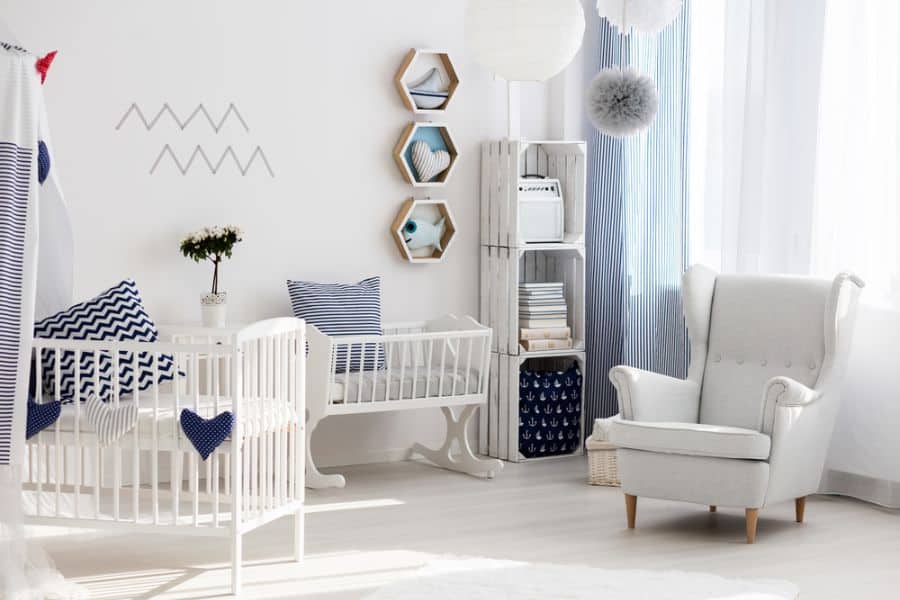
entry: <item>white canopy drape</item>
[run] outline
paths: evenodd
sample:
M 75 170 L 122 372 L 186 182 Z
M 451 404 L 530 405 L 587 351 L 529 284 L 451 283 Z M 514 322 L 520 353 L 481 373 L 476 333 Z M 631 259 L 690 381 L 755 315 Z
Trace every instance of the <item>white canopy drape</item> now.
M 14 600 L 81 597 L 83 590 L 65 581 L 38 547 L 26 544 L 22 514 L 21 479 L 32 332 L 36 308 L 45 315 L 71 303 L 72 288 L 72 238 L 67 209 L 52 169 L 53 157 L 39 77 L 35 67 L 36 57 L 12 45 L 15 41 L 8 37 L 0 48 L 0 203 L 0 330 L 0 497 L 0 598 Z M 41 185 L 38 181 L 38 157 L 40 140 L 48 147 L 51 160 L 50 176 Z

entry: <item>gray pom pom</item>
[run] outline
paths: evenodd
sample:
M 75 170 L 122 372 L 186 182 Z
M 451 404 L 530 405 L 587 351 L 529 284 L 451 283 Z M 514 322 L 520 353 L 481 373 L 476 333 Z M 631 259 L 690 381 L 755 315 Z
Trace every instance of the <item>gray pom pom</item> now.
M 658 108 L 658 94 L 654 80 L 634 69 L 607 68 L 600 71 L 590 84 L 586 93 L 586 109 L 589 118 L 596 128 L 602 132 L 615 137 L 625 137 L 639 132 L 649 127 L 656 115 Z

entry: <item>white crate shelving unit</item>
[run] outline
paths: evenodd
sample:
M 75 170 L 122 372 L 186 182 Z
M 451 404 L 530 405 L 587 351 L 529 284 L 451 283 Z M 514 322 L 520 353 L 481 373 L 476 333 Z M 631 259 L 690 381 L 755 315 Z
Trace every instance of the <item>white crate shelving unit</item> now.
M 565 368 L 574 361 L 578 363 L 585 382 L 585 282 L 586 144 L 582 141 L 545 141 L 501 140 L 482 144 L 481 232 L 481 321 L 493 328 L 489 405 L 481 410 L 479 448 L 482 454 L 515 462 L 544 459 L 526 459 L 518 451 L 519 415 L 519 372 L 526 362 L 540 368 Z M 569 326 L 572 331 L 573 349 L 527 352 L 519 343 L 518 287 L 521 282 L 564 282 Z M 564 233 L 562 242 L 528 243 L 520 237 L 518 187 L 521 178 L 535 175 L 560 180 L 564 204 Z M 584 440 L 584 423 L 581 419 L 581 436 Z

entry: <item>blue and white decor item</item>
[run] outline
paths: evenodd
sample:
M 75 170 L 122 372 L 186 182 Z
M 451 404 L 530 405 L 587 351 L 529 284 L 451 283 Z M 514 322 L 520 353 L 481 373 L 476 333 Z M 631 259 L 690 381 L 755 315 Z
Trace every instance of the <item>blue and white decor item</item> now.
M 581 447 L 581 405 L 582 375 L 576 363 L 566 370 L 530 370 L 525 366 L 519 373 L 519 451 L 527 458 L 571 454 Z
M 653 75 L 660 88 L 660 103 L 656 119 L 644 135 L 620 139 L 597 132 L 589 138 L 588 231 L 587 339 L 591 341 L 587 349 L 585 420 L 589 423 L 619 411 L 615 393 L 606 373 L 619 363 L 682 378 L 687 370 L 688 341 L 681 307 L 680 276 L 688 267 L 688 88 L 689 10 L 685 9 L 674 25 L 656 36 L 628 36 L 623 41 L 611 23 L 601 21 L 599 68 L 625 65 Z
M 11 598 L 51 597 L 73 597 L 78 592 L 44 561 L 38 559 L 39 547 L 27 547 L 23 535 L 22 500 L 21 489 L 29 408 L 29 367 L 32 351 L 34 319 L 57 311 L 71 303 L 72 285 L 72 233 L 67 207 L 58 185 L 52 162 L 58 163 L 50 137 L 37 57 L 11 40 L 0 40 L 0 167 L 0 348 L 0 547 L 3 555 L 0 561 L 0 596 Z M 39 162 L 42 142 L 48 160 Z
M 580 0 L 519 0 L 512 2 L 505 0 L 469 0 L 465 17 L 465 31 L 467 48 L 477 61 L 493 74 L 508 81 L 544 81 L 562 71 L 573 59 L 581 46 L 585 28 L 584 12 Z
M 92 393 L 85 402 L 85 412 L 87 420 L 103 446 L 107 446 L 119 440 L 137 425 L 139 410 L 138 406 L 132 403 L 123 403 L 116 407 L 109 403 L 105 403 Z
M 337 336 L 382 335 L 382 321 L 380 277 L 374 276 L 353 284 L 327 284 L 287 280 L 287 286 L 294 316 L 317 328 L 324 334 Z M 338 372 L 366 370 L 384 367 L 384 354 L 377 344 L 356 344 L 351 347 L 349 353 L 345 347 L 335 356 Z
M 210 419 L 205 419 L 189 409 L 183 409 L 180 416 L 180 423 L 184 432 L 205 462 L 212 452 L 224 442 L 231 433 L 234 425 L 234 415 L 229 411 L 225 411 Z
M 403 228 L 404 240 L 409 249 L 413 251 L 431 247 L 439 251 L 443 251 L 441 240 L 444 234 L 445 228 L 445 218 L 441 217 L 437 223 L 431 223 L 421 219 L 412 218 L 407 221 Z
M 242 241 L 243 233 L 240 228 L 232 225 L 207 227 L 201 230 L 187 234 L 182 240 L 179 247 L 182 254 L 198 263 L 207 260 L 213 263 L 213 272 L 211 292 L 201 297 L 201 310 L 204 327 L 215 327 L 220 328 L 225 326 L 227 293 L 219 291 L 219 265 L 225 259 L 231 259 L 234 245 Z
M 26 430 L 26 439 L 30 439 L 36 434 L 54 424 L 60 416 L 62 403 L 56 400 L 41 404 L 35 403 L 33 399 L 29 394 L 28 403 Z
M 408 84 L 408 90 L 416 106 L 423 109 L 436 109 L 441 107 L 446 101 L 449 94 L 448 87 L 442 80 L 440 71 L 435 66 L 420 79 Z
M 158 331 L 153 321 L 144 309 L 139 291 L 134 281 L 128 279 L 90 299 L 40 321 L 34 325 L 34 337 L 49 339 L 153 342 L 158 339 Z M 75 365 L 75 350 L 65 350 L 60 353 L 60 393 L 66 404 L 77 399 L 85 400 L 91 393 L 103 400 L 109 398 L 114 374 L 114 357 L 107 353 L 101 353 L 95 362 L 94 352 L 86 351 L 81 353 L 79 365 Z M 133 353 L 121 351 L 118 356 L 118 380 L 120 393 L 131 393 L 135 387 L 144 391 L 154 382 L 153 356 L 141 352 L 138 357 L 138 373 L 134 372 Z M 41 377 L 46 395 L 56 394 L 55 386 L 56 353 L 43 350 L 41 364 Z M 171 380 L 176 372 L 172 355 L 164 354 L 159 357 L 158 372 L 160 381 Z M 95 365 L 99 365 L 99 372 L 96 378 L 100 386 L 95 388 Z M 80 378 L 80 389 L 75 389 L 76 369 Z
M 444 149 L 433 150 L 426 141 L 420 140 L 413 143 L 411 149 L 411 157 L 412 163 L 415 169 L 418 181 L 423 182 L 431 182 L 441 173 L 450 167 L 451 158 L 449 152 Z

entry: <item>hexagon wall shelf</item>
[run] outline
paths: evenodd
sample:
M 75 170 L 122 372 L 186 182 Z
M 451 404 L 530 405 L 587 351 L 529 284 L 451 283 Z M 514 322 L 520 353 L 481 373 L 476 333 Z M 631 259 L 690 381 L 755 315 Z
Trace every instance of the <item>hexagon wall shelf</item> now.
M 452 99 L 460 83 L 456 70 L 448 53 L 442 50 L 412 48 L 405 56 L 395 77 L 395 85 L 404 104 L 411 111 L 418 114 L 439 114 L 445 112 Z M 423 108 L 418 106 L 409 88 L 416 80 L 428 75 L 431 69 L 435 69 L 440 80 L 442 90 L 446 86 L 447 97 L 441 104 L 433 108 Z
M 448 204 L 445 200 L 409 198 L 405 201 L 391 225 L 391 234 L 400 253 L 403 258 L 413 263 L 433 263 L 442 262 L 456 235 L 456 223 Z M 406 223 L 411 218 L 422 219 L 432 223 L 438 222 L 442 217 L 445 221 L 445 226 L 441 241 L 442 250 L 432 247 L 430 251 L 426 248 L 414 251 L 410 250 L 405 241 L 404 230 Z
M 446 124 L 427 122 L 410 122 L 404 129 L 394 149 L 394 159 L 406 181 L 416 187 L 436 187 L 443 186 L 450 177 L 458 159 L 458 151 Z M 448 167 L 428 181 L 421 181 L 412 160 L 411 146 L 418 141 L 425 141 L 433 151 L 446 150 L 449 154 L 450 159 Z

